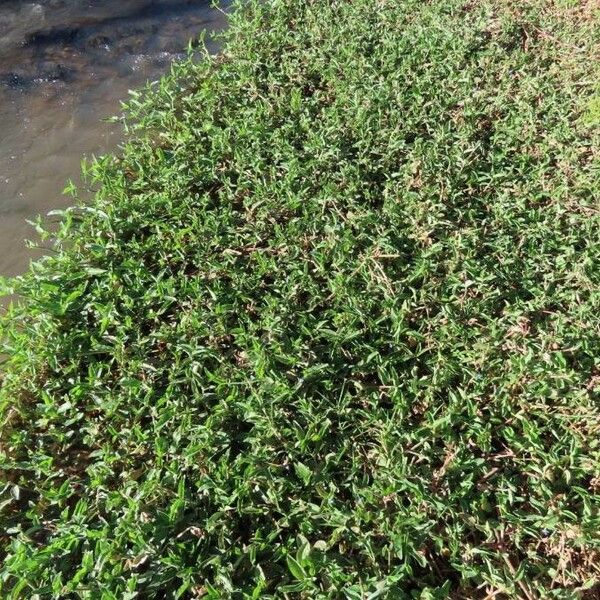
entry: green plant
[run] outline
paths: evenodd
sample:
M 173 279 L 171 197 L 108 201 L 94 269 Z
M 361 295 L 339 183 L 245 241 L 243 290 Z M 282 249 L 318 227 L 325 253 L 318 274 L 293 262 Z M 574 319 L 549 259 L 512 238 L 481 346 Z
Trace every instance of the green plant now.
M 597 585 L 600 544 L 599 269 L 598 130 L 582 123 L 581 83 L 593 76 L 591 56 L 599 38 L 594 22 L 569 22 L 540 0 L 513 7 L 498 1 L 276 0 L 237 6 L 220 55 L 174 65 L 171 75 L 128 100 L 128 141 L 118 156 L 103 157 L 84 167 L 95 198 L 62 213 L 58 230 L 48 233 L 58 251 L 6 286 L 23 298 L 1 321 L 7 356 L 1 393 L 3 481 L 0 587 L 5 598 L 93 598 L 572 598 Z
M 590 97 L 587 103 L 587 108 L 586 112 L 584 116 L 584 122 L 589 125 L 596 126 L 600 125 L 600 93 L 596 93 Z

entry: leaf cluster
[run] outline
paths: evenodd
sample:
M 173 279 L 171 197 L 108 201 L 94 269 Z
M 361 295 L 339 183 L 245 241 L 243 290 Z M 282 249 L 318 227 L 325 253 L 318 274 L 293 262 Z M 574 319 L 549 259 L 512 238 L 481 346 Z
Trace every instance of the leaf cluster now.
M 1 321 L 6 362 L 0 394 L 2 491 L 0 593 L 7 598 L 516 598 L 574 598 L 597 585 L 600 556 L 600 275 L 598 126 L 588 115 L 594 95 L 594 57 L 600 32 L 594 19 L 567 19 L 553 3 L 455 0 L 275 0 L 237 5 L 219 55 L 177 64 L 171 74 L 127 102 L 127 142 L 119 153 L 84 167 L 95 197 L 65 212 L 52 234 L 56 252 L 4 287 L 23 298 Z

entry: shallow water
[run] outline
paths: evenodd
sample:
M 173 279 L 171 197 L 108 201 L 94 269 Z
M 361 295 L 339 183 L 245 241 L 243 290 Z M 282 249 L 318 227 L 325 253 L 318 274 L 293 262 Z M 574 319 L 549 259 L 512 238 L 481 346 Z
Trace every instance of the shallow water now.
M 36 233 L 26 222 L 53 209 L 67 206 L 70 200 L 61 194 L 68 178 L 77 179 L 82 156 L 102 153 L 117 148 L 121 131 L 118 125 L 106 123 L 105 118 L 119 113 L 121 100 L 126 98 L 127 92 L 161 76 L 172 61 L 183 56 L 189 40 L 196 37 L 202 29 L 215 30 L 223 27 L 225 18 L 222 12 L 210 6 L 209 0 L 40 0 L 33 2 L 18 0 L 0 0 L 0 275 L 13 275 L 24 271 L 31 259 L 40 253 L 26 248 L 25 238 L 36 240 Z

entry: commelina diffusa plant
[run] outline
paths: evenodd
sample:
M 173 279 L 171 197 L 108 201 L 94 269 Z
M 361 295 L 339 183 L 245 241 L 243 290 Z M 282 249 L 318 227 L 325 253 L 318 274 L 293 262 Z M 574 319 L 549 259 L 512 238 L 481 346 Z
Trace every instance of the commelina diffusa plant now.
M 6 598 L 275 598 L 593 598 L 600 576 L 600 283 L 598 62 L 600 22 L 592 1 L 414 0 L 269 0 L 238 5 L 218 56 L 177 64 L 167 78 L 129 99 L 126 124 L 129 139 L 120 152 L 85 167 L 95 197 L 65 212 L 52 238 L 56 252 L 4 287 L 22 298 L 1 321 L 5 356 L 1 396 L 1 471 L 0 594 Z

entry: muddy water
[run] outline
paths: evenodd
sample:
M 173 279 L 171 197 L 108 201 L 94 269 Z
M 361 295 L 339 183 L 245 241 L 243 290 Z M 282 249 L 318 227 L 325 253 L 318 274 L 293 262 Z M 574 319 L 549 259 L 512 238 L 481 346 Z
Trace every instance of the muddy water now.
M 223 28 L 225 18 L 222 12 L 210 6 L 210 0 L 38 0 L 34 2 L 19 0 L 0 0 L 0 276 L 13 275 L 25 271 L 30 260 L 40 254 L 27 248 L 24 240 L 37 238 L 27 221 L 70 203 L 61 193 L 68 178 L 78 179 L 81 157 L 105 152 L 117 148 L 120 136 L 120 127 L 105 122 L 105 118 L 119 113 L 120 103 L 129 91 L 161 76 L 173 60 L 182 57 L 188 42 L 204 29 L 211 31 Z M 209 48 L 215 50 L 214 43 L 209 42 Z

